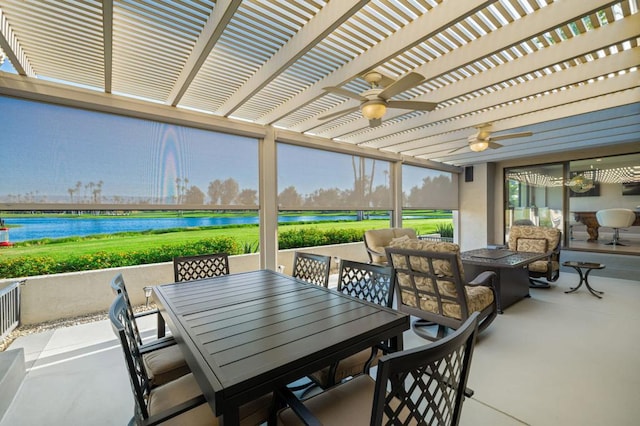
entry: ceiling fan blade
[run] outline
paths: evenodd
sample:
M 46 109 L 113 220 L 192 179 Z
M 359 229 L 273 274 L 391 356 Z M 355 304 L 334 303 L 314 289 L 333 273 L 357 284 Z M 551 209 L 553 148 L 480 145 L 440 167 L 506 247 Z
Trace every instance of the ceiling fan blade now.
M 331 93 L 337 94 L 354 99 L 355 99 L 362 102 L 369 100 L 368 99 L 360 95 L 339 87 L 329 86 L 331 87 L 326 87 L 322 89 L 324 90 Z
M 454 149 L 450 151 L 449 150 L 449 154 L 451 154 L 466 148 L 469 146 L 467 145 L 465 145 Z
M 381 73 L 382 77 L 379 83 L 382 87 L 387 87 L 393 84 L 396 80 Z
M 503 145 L 490 141 L 488 143 L 488 148 L 493 149 L 495 149 L 503 147 Z
M 497 136 L 491 136 L 490 139 L 492 141 L 496 141 L 514 138 L 525 137 L 531 136 L 534 134 L 531 132 L 522 132 L 518 133 L 514 133 Z
M 369 120 L 369 126 L 372 127 L 376 127 L 381 125 L 382 121 L 381 119 L 371 119 L 373 120 Z
M 411 101 L 388 101 L 386 105 L 390 108 L 407 109 L 412 110 L 427 111 L 431 111 L 435 109 L 438 104 L 433 102 Z
M 350 108 L 339 111 L 322 116 L 318 117 L 319 120 L 325 120 L 340 117 L 351 113 L 355 111 L 359 110 L 360 106 L 356 106 Z
M 398 94 L 414 87 L 424 80 L 424 76 L 418 73 L 412 72 L 403 77 L 392 84 L 383 90 L 377 97 L 381 98 L 385 100 L 389 99 Z

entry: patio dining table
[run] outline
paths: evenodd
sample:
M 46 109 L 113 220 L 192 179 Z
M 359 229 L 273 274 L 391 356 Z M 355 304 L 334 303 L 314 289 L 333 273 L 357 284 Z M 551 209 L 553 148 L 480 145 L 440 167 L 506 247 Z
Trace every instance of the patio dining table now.
M 239 425 L 239 407 L 245 403 L 284 386 L 321 368 L 385 340 L 390 340 L 393 349 L 402 350 L 402 332 L 409 329 L 409 318 L 406 314 L 364 301 L 269 270 L 258 270 L 190 282 L 167 284 L 154 287 L 154 296 L 171 331 L 184 353 L 186 360 L 212 409 L 224 425 Z

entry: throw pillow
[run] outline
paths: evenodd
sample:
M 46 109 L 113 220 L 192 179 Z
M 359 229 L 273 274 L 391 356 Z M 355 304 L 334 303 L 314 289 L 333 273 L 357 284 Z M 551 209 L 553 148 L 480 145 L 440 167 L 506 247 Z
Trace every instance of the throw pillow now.
M 516 248 L 517 251 L 531 252 L 540 253 L 547 253 L 547 240 L 543 238 L 518 238 Z

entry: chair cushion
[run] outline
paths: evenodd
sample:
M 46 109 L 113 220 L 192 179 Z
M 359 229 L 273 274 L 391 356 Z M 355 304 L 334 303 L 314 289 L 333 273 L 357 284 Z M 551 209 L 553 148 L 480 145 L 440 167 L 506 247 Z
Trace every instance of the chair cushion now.
M 526 252 L 545 253 L 547 252 L 548 242 L 546 238 L 517 238 L 516 245 L 516 250 Z
M 547 260 L 540 260 L 530 263 L 527 267 L 529 271 L 531 271 L 535 272 L 546 273 L 548 268 L 548 264 Z M 558 261 L 552 261 L 551 263 L 552 267 L 552 271 L 554 271 L 559 270 L 560 266 Z
M 202 394 L 201 390 L 194 377 L 191 373 L 153 389 L 149 395 L 148 408 L 150 416 L 156 415 L 179 404 Z M 218 425 L 218 418 L 213 413 L 208 403 L 204 403 L 161 424 L 171 426 L 181 426 L 186 425 L 193 426 L 206 425 L 213 426 Z M 247 426 L 260 424 L 268 418 L 272 398 L 271 394 L 267 394 L 240 407 L 240 423 Z
M 554 250 L 560 244 L 561 233 L 559 229 L 555 228 L 535 226 L 511 226 L 509 233 L 508 248 L 511 250 L 518 251 L 517 245 L 520 238 L 533 239 L 547 239 L 547 247 L 546 251 Z
M 357 375 L 363 373 L 365 365 L 371 355 L 371 349 L 367 349 L 344 359 L 339 362 L 335 374 L 335 381 L 339 382 L 348 377 Z M 330 382 L 329 377 L 330 367 L 326 367 L 312 374 L 311 377 L 323 388 L 328 386 Z M 378 350 L 370 366 L 376 366 L 378 361 L 383 355 L 382 350 Z
M 434 297 L 426 296 L 417 301 L 413 292 L 409 291 L 412 285 L 406 281 L 411 278 L 399 273 L 398 280 L 402 303 L 406 305 L 411 306 L 430 312 L 439 313 L 438 303 Z M 484 286 L 465 286 L 465 292 L 469 313 L 482 310 L 493 304 L 494 298 L 492 289 Z M 410 240 L 390 245 L 394 247 L 416 250 L 453 253 L 459 253 L 459 246 L 453 243 L 418 240 Z M 443 315 L 458 319 L 462 318 L 460 305 L 446 300 L 442 300 Z M 457 297 L 457 290 L 453 282 L 445 280 L 436 280 L 436 284 L 441 295 L 445 295 L 453 298 Z M 453 272 L 449 261 L 441 260 L 433 260 L 434 272 L 444 277 L 451 277 Z M 423 277 L 415 277 L 417 287 L 433 293 L 432 281 Z M 419 263 L 412 265 L 417 269 L 423 271 L 429 270 L 426 258 L 411 258 L 411 263 L 415 261 Z M 394 264 L 400 267 L 404 267 L 404 258 L 398 257 L 394 259 Z M 465 277 L 461 259 L 457 256 L 458 267 L 460 271 L 461 277 Z
M 390 244 L 390 247 L 415 250 L 439 252 L 452 253 L 459 253 L 459 245 L 453 243 L 422 240 L 410 240 L 400 241 Z M 452 269 L 449 261 L 437 260 L 434 263 L 434 271 L 436 274 L 449 277 L 452 276 Z M 440 292 L 452 297 L 457 297 L 457 292 L 454 284 L 448 281 L 438 281 L 438 284 Z M 429 267 L 425 258 L 411 258 L 412 264 L 416 260 L 419 264 L 413 266 L 420 271 L 428 271 Z M 464 271 L 462 262 L 459 256 L 457 258 L 458 268 L 462 277 L 464 277 Z M 399 267 L 404 267 L 404 258 L 400 257 L 396 260 Z M 425 280 L 421 285 L 431 286 L 431 284 Z
M 323 425 L 334 425 L 367 426 L 371 424 L 371 418 L 376 382 L 368 375 L 362 374 L 348 381 L 333 387 L 304 401 L 304 404 Z M 286 426 L 295 425 L 303 425 L 302 421 L 289 407 L 278 413 L 278 424 Z M 408 418 L 411 413 L 406 409 L 402 409 L 394 424 L 415 424 Z M 401 402 L 395 398 L 389 404 L 396 410 Z
M 467 299 L 467 305 L 470 313 L 478 311 L 480 312 L 491 305 L 494 300 L 493 292 L 490 287 L 482 286 L 465 286 L 465 291 Z M 419 303 L 416 303 L 414 294 L 408 291 L 402 291 L 402 302 L 407 305 L 419 308 L 428 312 L 439 313 L 437 300 L 430 296 L 422 297 Z M 443 315 L 449 317 L 457 319 L 462 319 L 460 304 L 444 301 L 442 303 Z
M 491 305 L 494 301 L 494 294 L 491 288 L 484 286 L 469 286 L 465 286 L 465 291 L 469 313 L 476 312 L 480 312 Z M 449 312 L 454 318 L 461 319 L 461 314 L 459 305 L 454 305 L 456 311 Z
M 156 415 L 190 399 L 199 396 L 202 392 L 195 379 L 193 374 L 188 374 L 173 381 L 167 383 L 152 390 L 149 396 L 148 405 L 148 409 L 150 416 Z M 192 425 L 197 426 L 214 425 L 218 425 L 218 420 L 211 410 L 209 404 L 204 403 L 186 412 L 163 423 L 163 425 L 172 426 Z
M 152 385 L 158 386 L 178 378 L 191 372 L 186 363 L 184 357 L 178 345 L 172 345 L 150 352 L 143 354 L 143 361 Z
M 418 239 L 415 230 L 411 228 L 385 228 L 383 229 L 378 229 L 365 231 L 364 238 L 369 249 L 379 254 L 380 255 L 371 254 L 373 262 L 378 263 L 387 263 L 385 249 L 394 240 L 403 241 L 407 239 Z
M 361 375 L 349 381 L 331 388 L 304 401 L 305 405 L 318 419 L 323 425 L 331 425 L 368 426 L 370 422 L 375 388 L 375 382 L 369 375 Z M 302 420 L 288 407 L 278 413 L 278 425 L 303 425 Z
M 408 240 L 410 239 L 408 235 L 402 235 L 402 236 L 394 238 L 392 238 L 389 245 L 404 241 Z

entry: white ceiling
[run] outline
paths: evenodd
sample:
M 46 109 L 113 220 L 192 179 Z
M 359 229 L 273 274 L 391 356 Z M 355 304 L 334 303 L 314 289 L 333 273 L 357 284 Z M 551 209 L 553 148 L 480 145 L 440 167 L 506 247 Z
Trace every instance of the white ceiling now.
M 31 79 L 52 81 L 146 101 L 274 127 L 365 147 L 455 165 L 462 165 L 640 141 L 640 46 L 640 17 L 637 0 L 610 1 L 578 0 L 502 0 L 498 1 L 410 0 L 261 0 L 93 1 L 0 0 L 0 47 L 17 73 Z M 431 112 L 388 110 L 381 125 L 372 129 L 358 111 L 329 121 L 317 117 L 359 105 L 355 99 L 325 92 L 323 87 L 336 86 L 358 93 L 369 88 L 361 75 L 373 69 L 394 80 L 414 71 L 424 76 L 424 82 L 392 99 L 437 102 L 438 106 Z M 466 146 L 468 137 L 483 123 L 492 123 L 494 135 L 532 130 L 533 136 L 499 141 L 504 147 L 474 154 Z

